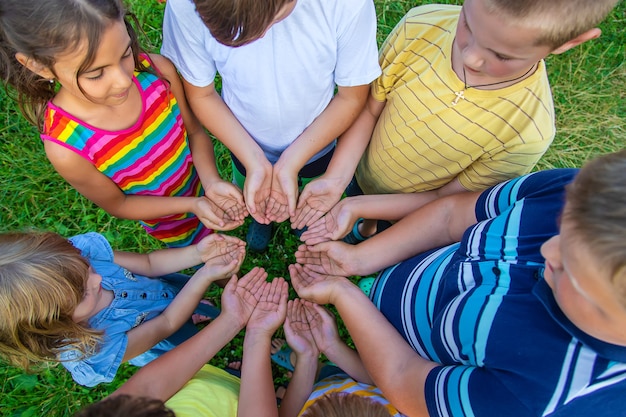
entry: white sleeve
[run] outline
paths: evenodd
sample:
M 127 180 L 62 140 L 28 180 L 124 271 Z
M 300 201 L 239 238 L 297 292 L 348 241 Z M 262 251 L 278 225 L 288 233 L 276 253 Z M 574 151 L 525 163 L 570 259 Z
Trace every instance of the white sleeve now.
M 170 59 L 186 81 L 195 86 L 202 87 L 210 85 L 213 81 L 217 72 L 215 62 L 212 56 L 209 45 L 213 39 L 210 32 L 196 12 L 194 3 L 190 0 L 167 0 L 165 9 L 163 25 L 163 44 L 161 50 L 161 54 Z
M 374 3 L 370 0 L 343 1 L 351 3 L 348 7 L 344 7 L 344 16 L 338 19 L 338 46 L 337 65 L 335 71 L 335 83 L 340 86 L 354 86 L 368 84 L 379 76 L 381 72 L 378 60 L 378 51 L 376 37 L 377 21 Z

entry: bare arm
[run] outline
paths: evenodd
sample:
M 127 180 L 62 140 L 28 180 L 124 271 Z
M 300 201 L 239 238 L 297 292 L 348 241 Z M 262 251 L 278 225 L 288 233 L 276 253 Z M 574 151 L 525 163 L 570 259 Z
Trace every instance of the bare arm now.
M 427 360 L 419 356 L 369 300 L 358 287 L 345 278 L 310 274 L 299 265 L 290 265 L 290 272 L 293 285 L 300 296 L 318 303 L 330 303 L 335 305 L 349 332 L 368 372 L 376 386 L 380 388 L 386 398 L 402 413 L 411 416 L 428 416 L 424 394 L 425 383 L 429 372 L 439 364 Z
M 168 59 L 162 56 L 154 54 L 150 57 L 163 76 L 170 83 L 170 90 L 176 99 L 187 133 L 194 165 L 196 169 L 207 196 L 227 213 L 228 226 L 221 230 L 229 230 L 241 225 L 246 214 L 243 198 L 239 189 L 231 183 L 222 179 L 219 174 L 216 165 L 213 144 L 209 136 L 188 106 L 183 86 L 177 71 Z
M 126 361 L 146 351 L 156 344 L 176 331 L 189 319 L 210 284 L 218 280 L 228 277 L 237 272 L 243 257 L 243 252 L 239 258 L 233 259 L 227 264 L 206 264 L 193 275 L 163 312 L 156 317 L 143 323 L 127 332 L 128 341 L 123 360 Z
M 348 129 L 363 108 L 369 91 L 369 85 L 363 85 L 352 87 L 338 87 L 338 92 L 323 111 L 282 154 L 274 167 L 272 189 L 274 198 L 284 209 L 278 220 L 283 220 L 295 214 L 298 190 L 297 183 L 297 174 L 310 158 Z
M 294 370 L 280 407 L 279 412 L 280 417 L 297 417 L 312 392 L 318 367 L 318 359 L 320 352 L 316 344 L 305 310 L 305 300 L 295 299 L 288 302 L 287 316 L 283 326 L 287 342 L 297 357 Z
M 405 217 L 386 230 L 357 245 L 350 245 L 340 242 L 325 242 L 312 246 L 301 246 L 296 254 L 297 262 L 307 265 L 317 272 L 335 275 L 349 276 L 356 275 L 365 276 L 430 249 L 459 241 L 465 230 L 476 222 L 475 205 L 481 192 L 466 192 L 451 195 L 429 203 Z M 388 250 L 392 246 L 394 250 Z
M 307 320 L 310 325 L 312 334 L 316 344 L 320 351 L 325 354 L 328 359 L 357 381 L 370 384 L 374 384 L 372 380 L 364 366 L 363 362 L 356 351 L 348 346 L 340 337 L 338 331 L 334 315 L 324 307 L 308 301 L 303 301 Z
M 417 193 L 370 195 L 364 195 L 345 198 L 340 201 L 322 218 L 311 224 L 309 228 L 302 236 L 302 240 L 308 244 L 316 244 L 324 241 L 341 239 L 349 233 L 358 218 L 381 220 L 396 221 L 406 216 L 430 202 L 445 196 L 466 191 L 456 179 L 440 189 Z
M 366 104 L 352 125 L 339 137 L 333 157 L 325 173 L 319 178 L 313 181 L 305 187 L 299 199 L 295 217 L 291 219 L 294 227 L 299 228 L 310 225 L 331 209 L 339 200 L 342 194 L 351 180 L 362 155 L 370 141 L 372 133 L 385 104 L 374 99 L 372 95 L 368 94 Z
M 204 238 L 197 244 L 179 248 L 170 248 L 157 250 L 146 254 L 116 251 L 114 253 L 114 262 L 134 273 L 149 277 L 156 277 L 180 271 L 207 262 L 215 264 L 226 263 L 233 259 L 237 259 L 243 256 L 245 252 L 245 243 L 238 238 L 227 235 L 214 233 Z
M 287 309 L 288 286 L 284 278 L 275 278 L 269 283 L 265 283 L 263 291 L 248 323 L 244 340 L 244 355 L 242 359 L 242 368 L 240 397 L 237 417 L 277 417 L 278 413 L 275 398 L 270 359 L 271 338 L 275 331 L 284 321 Z
M 205 224 L 216 225 L 222 221 L 213 211 L 210 204 L 202 197 L 174 197 L 125 195 L 114 182 L 99 171 L 91 163 L 75 153 L 53 142 L 45 141 L 44 146 L 48 158 L 58 173 L 82 195 L 113 216 L 124 219 L 139 220 L 146 220 L 159 218 L 164 216 L 189 212 L 195 213 Z
M 263 270 L 256 268 L 238 281 L 234 275 L 225 288 L 222 297 L 222 313 L 207 326 L 201 332 L 142 368 L 117 390 L 112 395 L 124 394 L 156 398 L 165 401 L 177 392 L 205 364 L 244 327 L 257 302 L 254 294 L 256 286 L 263 285 L 266 276 Z
M 244 199 L 249 211 L 258 221 L 265 223 L 265 204 L 270 192 L 272 166 L 265 156 L 264 152 L 243 127 L 216 91 L 213 83 L 205 87 L 198 87 L 182 80 L 189 104 L 200 122 L 231 151 L 235 154 L 245 167 L 247 172 L 246 183 L 244 187 Z

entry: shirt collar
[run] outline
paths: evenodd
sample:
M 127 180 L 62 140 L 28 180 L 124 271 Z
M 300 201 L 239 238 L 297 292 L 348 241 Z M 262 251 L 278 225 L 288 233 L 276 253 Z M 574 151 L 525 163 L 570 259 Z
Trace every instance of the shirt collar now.
M 621 362 L 626 362 L 626 347 L 605 342 L 590 335 L 584 332 L 574 325 L 565 315 L 559 307 L 554 297 L 551 288 L 542 277 L 535 285 L 533 289 L 533 294 L 537 297 L 547 310 L 550 315 L 565 331 L 601 356 L 610 360 Z

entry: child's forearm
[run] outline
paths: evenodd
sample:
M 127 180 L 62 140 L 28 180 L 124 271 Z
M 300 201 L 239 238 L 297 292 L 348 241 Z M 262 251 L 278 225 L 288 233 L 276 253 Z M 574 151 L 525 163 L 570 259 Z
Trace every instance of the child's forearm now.
M 185 82 L 185 90 L 187 94 L 187 99 L 194 113 L 201 123 L 205 127 L 232 152 L 233 152 L 247 169 L 251 169 L 256 166 L 264 163 L 269 164 L 263 151 L 250 135 L 243 127 L 216 91 L 213 84 L 206 87 L 197 87 Z
M 329 360 L 335 364 L 356 381 L 370 384 L 374 384 L 362 361 L 357 352 L 349 347 L 343 341 L 339 340 L 329 348 L 324 353 Z
M 116 251 L 114 253 L 114 262 L 134 273 L 149 277 L 156 277 L 174 273 L 201 264 L 202 260 L 195 244 L 186 247 L 161 249 L 145 254 Z
M 240 396 L 237 415 L 239 417 L 274 417 L 278 415 L 277 409 L 270 361 L 271 335 L 266 332 L 258 332 L 251 330 L 246 332 L 243 347 L 243 351 Z
M 148 350 L 157 343 L 173 334 L 190 318 L 198 304 L 202 298 L 208 286 L 212 281 L 208 276 L 202 274 L 202 270 L 198 271 L 189 280 L 164 311 L 156 317 L 139 325 L 128 332 L 128 341 L 126 350 L 124 356 L 124 361 L 128 360 Z
M 204 185 L 214 181 L 221 180 L 216 164 L 213 144 L 211 139 L 201 126 L 198 131 L 193 133 L 189 133 L 189 141 L 193 162 L 202 184 Z
M 296 417 L 299 413 L 309 397 L 311 395 L 318 368 L 318 359 L 314 356 L 309 356 L 297 355 L 296 364 L 293 374 L 281 403 L 279 410 L 279 417 Z
M 118 395 L 123 394 L 155 398 L 166 401 L 182 387 L 205 364 L 236 335 L 243 327 L 237 318 L 231 318 L 228 314 L 222 313 L 200 332 L 171 351 L 166 353 L 152 362 L 137 371 L 128 381 L 111 395 Z
M 375 126 L 381 112 L 384 107 L 384 102 L 378 102 L 368 93 L 368 98 L 365 106 L 354 122 L 338 139 L 336 148 L 332 159 L 327 168 L 325 175 L 329 177 L 342 178 L 346 186 L 351 180 L 362 156 L 370 141 Z
M 193 212 L 197 197 L 192 197 L 149 196 L 141 195 L 120 195 L 120 199 L 101 201 L 90 196 L 84 195 L 112 216 L 124 219 L 133 220 L 149 220 L 172 215 Z
M 279 168 L 283 163 L 293 167 L 293 171 L 297 172 L 318 152 L 347 130 L 362 110 L 369 90 L 369 85 L 351 87 L 340 87 L 338 92 L 318 117 L 304 130 L 300 136 L 285 149 L 276 165 Z
M 457 194 L 440 199 L 412 212 L 384 231 L 355 246 L 355 258 L 360 260 L 359 271 L 354 274 L 367 275 L 376 272 L 422 252 L 459 241 L 467 228 L 476 222 L 475 209 L 476 201 L 480 193 L 471 193 L 467 192 Z M 394 251 L 388 251 L 389 247 L 393 247 Z
M 403 194 L 395 194 L 363 195 L 345 198 L 342 202 L 353 216 L 353 217 L 380 220 L 397 221 L 405 217 L 424 205 L 436 198 L 436 194 L 426 193 L 407 193 Z

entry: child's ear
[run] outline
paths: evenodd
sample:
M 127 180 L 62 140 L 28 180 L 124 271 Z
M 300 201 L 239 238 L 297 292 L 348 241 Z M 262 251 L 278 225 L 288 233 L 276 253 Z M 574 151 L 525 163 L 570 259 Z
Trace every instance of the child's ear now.
M 566 51 L 575 47 L 589 40 L 598 38 L 601 34 L 601 30 L 598 28 L 593 28 L 565 43 L 551 52 L 553 54 L 560 54 L 566 52 Z
M 22 65 L 34 73 L 46 79 L 54 79 L 55 77 L 53 72 L 46 66 L 26 55 L 18 51 L 15 55 L 17 61 Z

